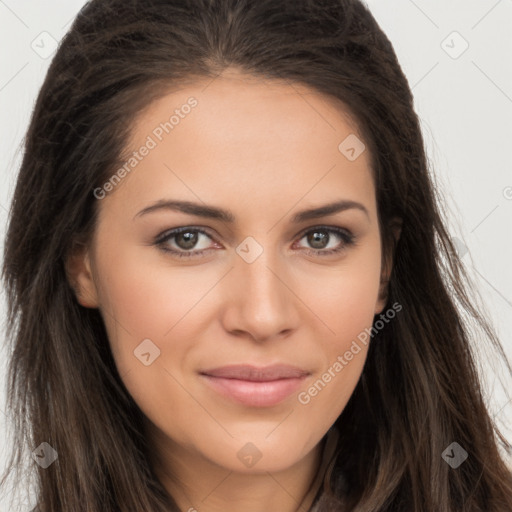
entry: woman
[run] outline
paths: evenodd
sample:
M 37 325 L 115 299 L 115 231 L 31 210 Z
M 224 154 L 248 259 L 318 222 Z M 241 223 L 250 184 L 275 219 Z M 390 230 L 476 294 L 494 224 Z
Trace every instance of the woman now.
M 37 470 L 39 511 L 318 511 L 509 511 L 512 506 L 512 476 L 498 449 L 510 448 L 493 423 L 482 396 L 469 334 L 478 325 L 501 356 L 501 346 L 467 294 L 464 273 L 446 229 L 429 176 L 421 133 L 408 85 L 390 43 L 364 5 L 355 0 L 249 1 L 241 0 L 152 1 L 96 0 L 85 5 L 55 56 L 37 102 L 26 141 L 26 150 L 15 192 L 5 248 L 4 275 L 9 301 L 9 328 L 14 350 L 9 369 L 11 401 L 18 440 L 11 467 L 20 468 L 22 445 L 28 441 Z

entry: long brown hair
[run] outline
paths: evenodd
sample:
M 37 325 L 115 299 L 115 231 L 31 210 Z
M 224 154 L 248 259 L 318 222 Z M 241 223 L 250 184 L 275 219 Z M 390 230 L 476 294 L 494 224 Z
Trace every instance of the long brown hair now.
M 392 46 L 365 5 L 358 0 L 92 0 L 82 9 L 53 59 L 33 112 L 11 210 L 5 246 L 3 274 L 8 300 L 8 335 L 13 344 L 8 371 L 9 410 L 14 420 L 15 446 L 4 482 L 13 470 L 20 482 L 26 445 L 33 449 L 45 441 L 58 452 L 58 459 L 46 470 L 37 465 L 37 496 L 40 512 L 70 511 L 105 512 L 167 512 L 180 510 L 155 475 L 149 461 L 142 414 L 118 375 L 99 310 L 80 307 L 65 274 L 65 260 L 75 242 L 87 243 L 97 220 L 98 202 L 92 191 L 107 181 L 118 164 L 137 113 L 170 88 L 200 78 L 214 78 L 229 65 L 255 76 L 302 84 L 342 102 L 357 121 L 371 155 L 383 247 L 393 245 L 392 218 L 403 219 L 401 236 L 394 249 L 394 264 L 389 284 L 388 302 L 402 304 L 403 311 L 373 337 L 360 381 L 337 422 L 340 433 L 336 456 L 326 476 L 315 510 L 388 511 L 512 511 L 512 476 L 500 453 L 500 446 L 511 450 L 487 410 L 472 344 L 474 331 L 505 361 L 507 369 L 512 372 L 499 341 L 468 292 L 470 284 L 445 225 L 441 203 L 432 182 L 411 91 Z M 455 441 L 468 453 L 468 459 L 455 470 L 441 455 Z

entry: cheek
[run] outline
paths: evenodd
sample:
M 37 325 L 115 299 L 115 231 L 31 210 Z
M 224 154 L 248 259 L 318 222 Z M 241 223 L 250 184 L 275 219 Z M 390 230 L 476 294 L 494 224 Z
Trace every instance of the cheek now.
M 134 340 L 148 338 L 162 339 L 169 330 L 189 311 L 214 283 L 213 279 L 209 280 L 207 274 L 194 271 L 193 267 L 179 269 L 164 265 L 163 259 L 147 258 L 148 247 L 119 251 L 120 254 L 114 258 L 110 257 L 108 250 L 103 253 L 103 260 L 100 266 L 99 279 L 102 284 L 100 290 L 100 305 L 113 315 L 116 322 L 126 329 L 118 333 L 124 337 L 129 333 Z M 106 314 L 106 321 L 111 324 L 115 321 Z
M 370 268 L 365 276 L 358 275 L 354 272 L 345 279 L 338 280 L 343 285 L 332 289 L 330 295 L 320 303 L 320 294 L 316 303 L 321 305 L 319 316 L 326 319 L 326 323 L 331 331 L 331 335 L 325 335 L 317 345 L 318 351 L 323 353 L 324 365 L 297 397 L 298 406 L 306 416 L 322 418 L 326 425 L 332 424 L 342 412 L 349 400 L 359 380 L 365 363 L 371 337 L 371 328 L 373 323 L 375 303 L 378 293 L 378 283 Z
M 135 369 L 140 372 L 142 364 L 135 358 L 135 352 L 144 340 L 150 340 L 157 347 L 152 349 L 156 355 L 162 348 L 160 341 L 165 333 L 179 320 L 182 301 L 170 300 L 176 296 L 181 284 L 167 278 L 165 272 L 159 271 L 155 265 L 150 265 L 141 257 L 147 247 L 136 248 L 123 246 L 122 241 L 114 237 L 109 238 L 105 236 L 103 240 L 99 239 L 98 246 L 102 249 L 97 255 L 97 271 L 99 286 L 99 302 L 113 355 L 121 375 Z
M 187 314 L 212 285 L 203 281 L 200 287 L 200 278 L 190 270 L 179 270 L 155 264 L 142 255 L 148 252 L 147 248 L 124 250 L 118 245 L 104 245 L 98 267 L 98 276 L 101 283 L 100 302 L 109 341 L 118 371 L 129 393 L 147 417 L 158 418 L 168 410 L 171 402 L 173 410 L 179 410 L 183 421 L 188 424 L 186 417 L 192 406 L 190 396 L 180 384 L 182 378 L 179 370 L 194 329 Z M 178 333 L 181 343 L 167 343 Z M 171 418 L 168 424 L 173 424 L 176 420 Z M 144 362 L 145 354 L 149 354 L 148 359 Z M 196 416 L 201 412 L 196 410 Z
M 380 281 L 380 256 L 379 247 L 377 246 L 369 250 L 361 251 L 346 264 L 317 280 L 312 296 L 312 302 L 319 317 L 324 320 L 330 329 L 332 336 L 328 337 L 335 349 L 341 349 L 361 332 L 372 324 L 379 295 Z
M 380 268 L 379 249 L 377 245 L 373 251 L 368 251 L 350 265 L 336 271 L 336 275 L 318 282 L 324 286 L 317 288 L 312 297 L 312 302 L 315 306 L 315 311 L 328 327 L 331 335 L 323 336 L 318 348 L 323 352 L 325 364 L 317 376 L 298 397 L 298 402 L 309 414 L 327 416 L 327 422 L 336 420 L 350 398 L 362 373 L 371 339 L 370 335 L 379 291 L 380 277 Z

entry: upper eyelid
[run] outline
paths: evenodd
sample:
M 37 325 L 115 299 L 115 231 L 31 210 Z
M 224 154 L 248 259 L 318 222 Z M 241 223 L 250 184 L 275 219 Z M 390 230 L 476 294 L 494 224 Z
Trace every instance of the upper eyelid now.
M 189 225 L 191 226 L 186 226 L 169 229 L 162 232 L 156 237 L 157 240 L 171 238 L 182 232 L 191 231 L 195 231 L 200 232 L 208 236 L 213 236 L 208 232 L 208 228 L 200 226 Z
M 311 231 L 317 229 L 322 230 L 320 229 L 336 232 L 340 231 L 344 231 L 348 234 L 352 234 L 352 231 L 350 229 L 339 226 L 331 226 L 324 224 L 317 224 L 310 227 L 306 228 L 305 228 L 299 232 L 296 236 L 302 236 Z

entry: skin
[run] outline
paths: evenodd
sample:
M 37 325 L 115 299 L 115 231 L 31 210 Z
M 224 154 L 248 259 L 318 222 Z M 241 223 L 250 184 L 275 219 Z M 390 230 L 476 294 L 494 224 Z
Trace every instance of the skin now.
M 214 80 L 205 80 L 171 93 L 151 104 L 136 120 L 127 152 L 137 150 L 159 124 L 193 95 L 199 103 L 100 203 L 99 221 L 91 245 L 68 260 L 68 271 L 82 306 L 99 309 L 104 319 L 115 361 L 127 389 L 147 417 L 147 431 L 153 451 L 152 461 L 160 478 L 184 511 L 218 512 L 227 510 L 296 512 L 318 469 L 323 437 L 347 404 L 363 369 L 368 347 L 360 343 L 361 351 L 307 404 L 299 403 L 296 392 L 280 404 L 266 408 L 242 406 L 214 392 L 198 374 L 198 370 L 238 363 L 267 365 L 279 362 L 296 365 L 311 372 L 298 391 L 307 391 L 350 346 L 385 306 L 385 281 L 390 273 L 383 268 L 375 192 L 367 150 L 351 162 L 337 148 L 349 134 L 357 134 L 357 127 L 334 101 L 300 85 L 256 79 L 230 68 Z M 189 259 L 174 257 L 154 244 L 159 234 L 183 226 L 204 228 L 211 237 L 201 234 L 189 252 L 207 249 L 204 254 Z M 185 200 L 230 209 L 236 220 L 232 223 L 164 209 L 136 217 L 137 213 L 161 199 Z M 361 203 L 367 212 L 354 208 L 294 225 L 291 220 L 295 213 L 342 199 Z M 346 245 L 336 233 L 328 232 L 327 249 L 307 239 L 308 229 L 321 225 L 343 228 L 355 235 L 355 245 Z M 133 353 L 144 339 L 150 339 L 160 350 L 160 356 L 146 367 Z M 250 235 L 264 250 L 252 264 L 244 260 L 235 250 Z M 263 456 L 252 468 L 244 465 L 236 455 L 250 441 Z M 186 239 L 170 238 L 165 246 L 186 253 Z M 341 246 L 341 253 L 324 256 L 318 252 Z

